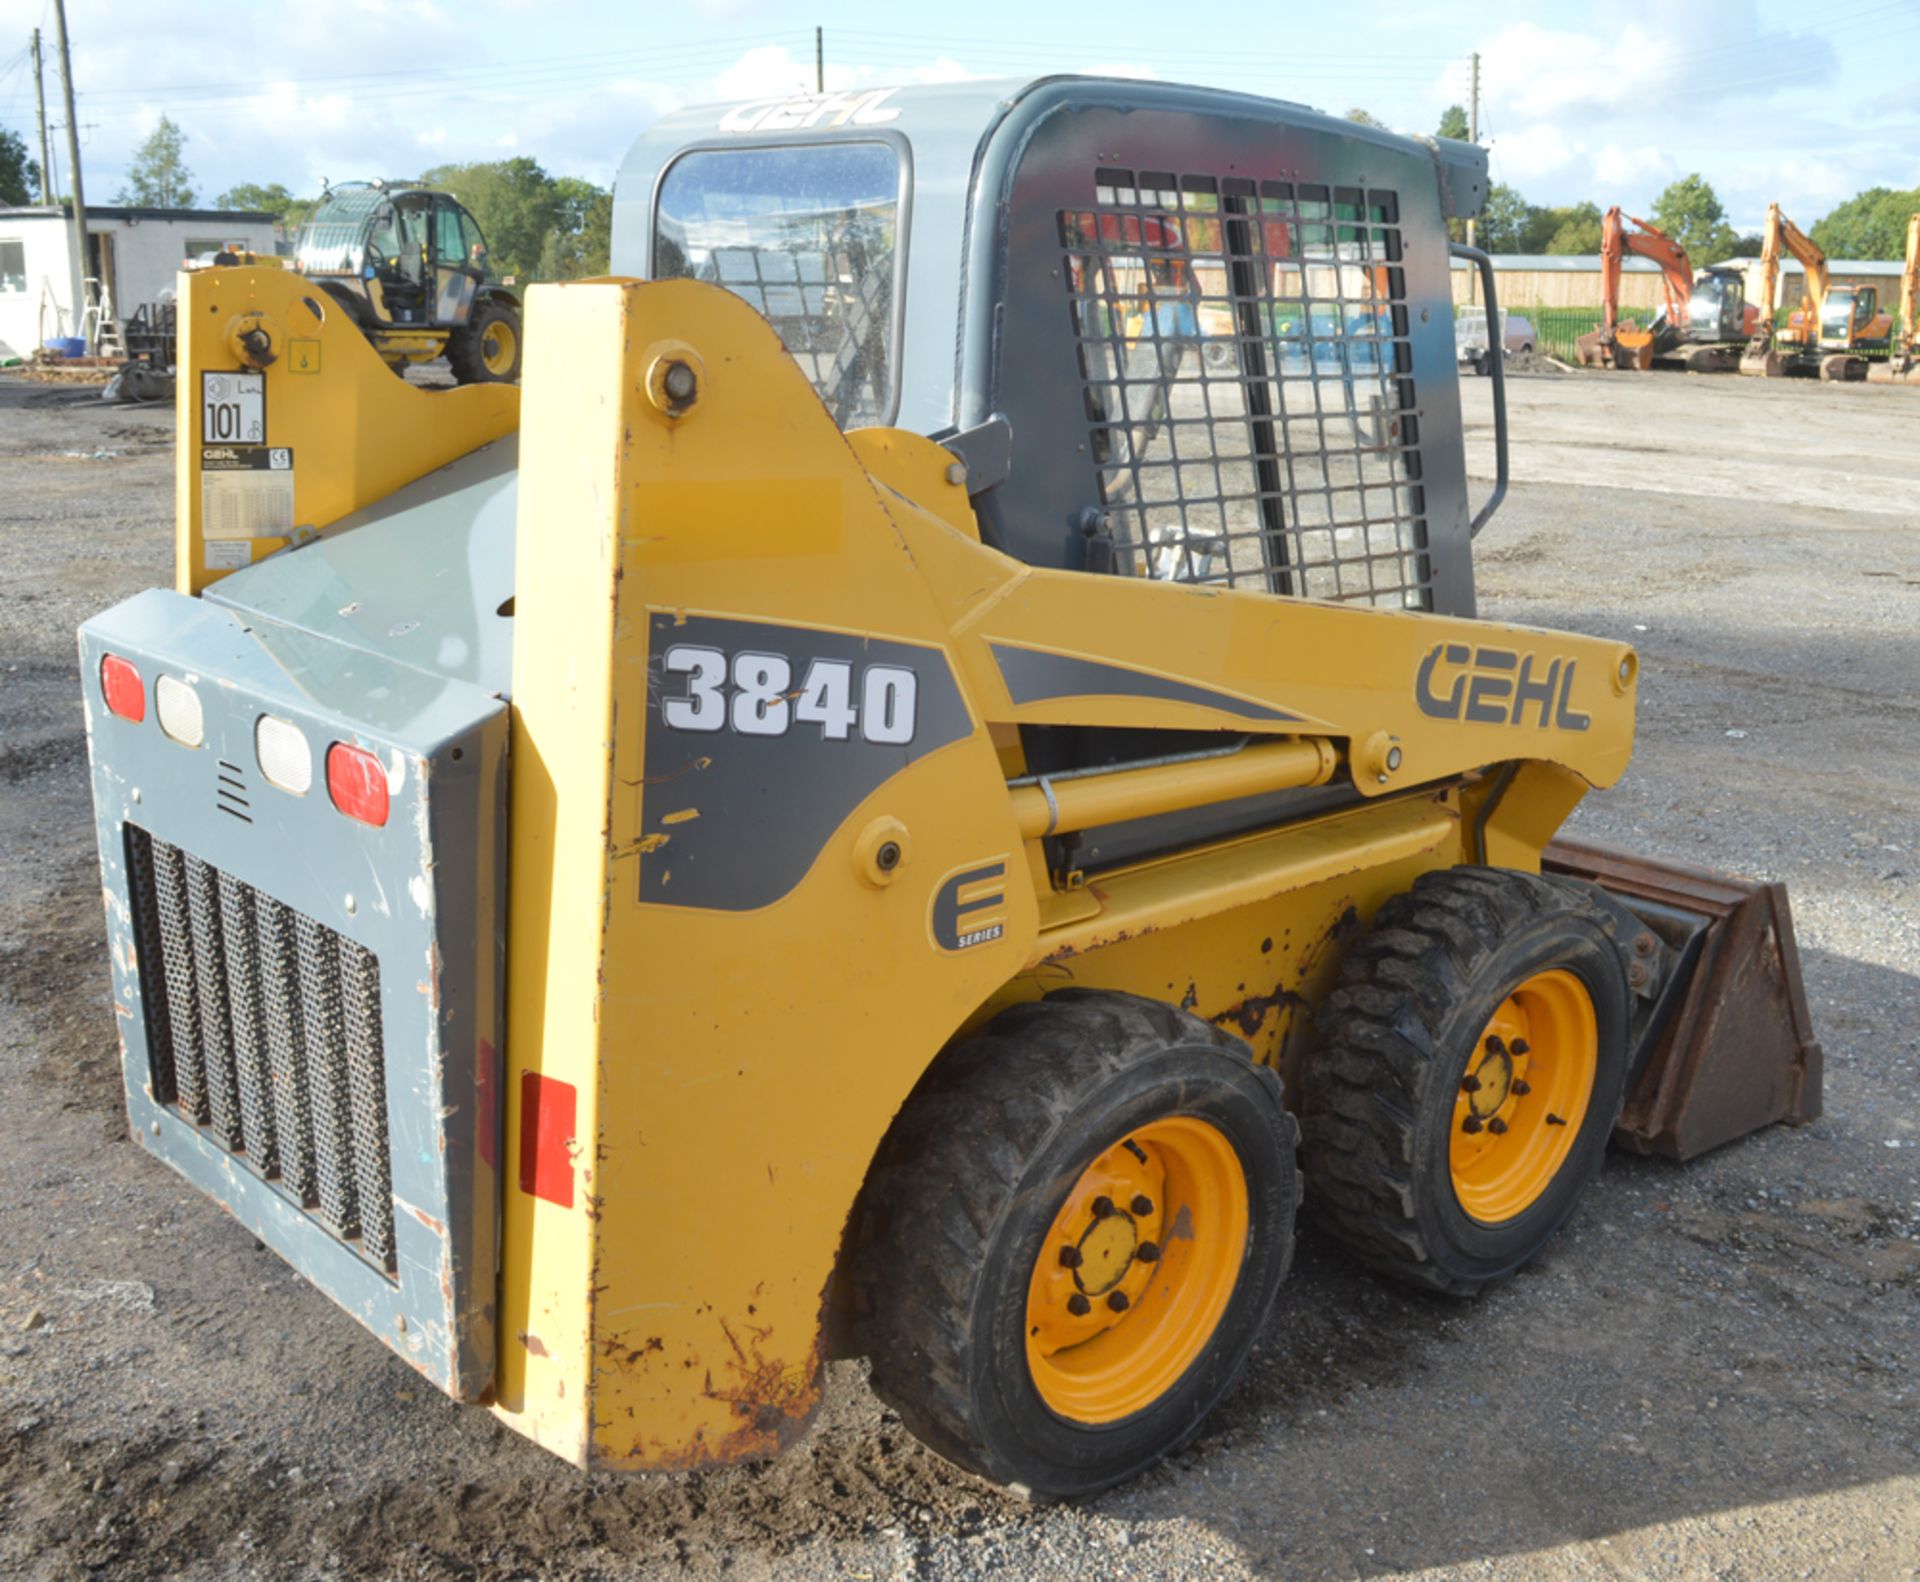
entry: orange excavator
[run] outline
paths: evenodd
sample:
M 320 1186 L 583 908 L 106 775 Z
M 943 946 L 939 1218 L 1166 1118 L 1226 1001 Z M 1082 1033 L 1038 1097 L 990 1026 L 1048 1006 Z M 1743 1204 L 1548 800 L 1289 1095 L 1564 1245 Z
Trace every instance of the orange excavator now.
M 1694 372 L 1726 372 L 1737 366 L 1740 344 L 1754 334 L 1760 315 L 1745 300 L 1744 278 L 1736 268 L 1716 267 L 1695 274 L 1685 249 L 1658 228 L 1614 206 L 1605 213 L 1602 242 L 1603 323 L 1576 341 L 1576 354 L 1582 365 L 1647 370 L 1659 362 Z M 1664 305 L 1646 328 L 1619 318 L 1620 279 L 1624 257 L 1630 254 L 1650 259 L 1661 268 Z
M 1871 382 L 1920 384 L 1920 211 L 1909 217 L 1898 318 L 1893 330 L 1888 359 L 1872 364 L 1866 375 Z
M 1741 373 L 1769 377 L 1815 374 L 1828 381 L 1857 380 L 1869 374 L 1868 354 L 1890 349 L 1894 331 L 1893 317 L 1879 310 L 1877 287 L 1831 285 L 1825 252 L 1781 212 L 1777 202 L 1769 207 L 1760 261 L 1761 297 L 1757 324 L 1739 364 Z M 1782 247 L 1800 263 L 1803 274 L 1802 298 L 1783 327 L 1774 326 Z

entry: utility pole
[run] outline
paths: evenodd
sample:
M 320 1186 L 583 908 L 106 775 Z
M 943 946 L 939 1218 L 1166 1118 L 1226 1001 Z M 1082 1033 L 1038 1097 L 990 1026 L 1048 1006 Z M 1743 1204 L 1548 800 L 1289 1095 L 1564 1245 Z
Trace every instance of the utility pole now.
M 1479 134 L 1479 103 L 1480 55 L 1475 51 L 1471 57 L 1471 70 L 1469 103 L 1469 140 L 1477 146 Z M 1469 269 L 1469 305 L 1477 305 L 1478 269 Z M 1476 221 L 1470 217 L 1466 222 L 1466 239 L 1469 246 L 1476 245 Z M 1499 326 L 1490 326 L 1489 331 L 1489 347 L 1499 344 Z
M 1471 57 L 1469 124 L 1470 141 L 1477 145 L 1479 138 L 1480 62 L 1480 53 L 1474 52 Z M 1470 218 L 1466 223 L 1468 245 L 1475 245 L 1476 222 Z
M 817 25 L 815 30 L 816 38 L 816 93 L 824 96 L 824 28 Z
M 40 30 L 35 28 L 32 35 L 32 43 L 40 151 L 40 196 L 43 205 L 52 203 L 52 174 L 44 89 Z
M 87 230 L 79 142 L 79 133 L 64 0 L 54 0 L 66 114 L 74 248 L 72 275 L 74 332 L 85 337 L 85 281 L 87 273 Z

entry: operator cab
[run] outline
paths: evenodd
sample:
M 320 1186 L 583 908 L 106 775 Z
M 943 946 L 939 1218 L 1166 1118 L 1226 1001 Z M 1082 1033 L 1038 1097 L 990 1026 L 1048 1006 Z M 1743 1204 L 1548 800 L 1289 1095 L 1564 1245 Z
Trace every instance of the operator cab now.
M 1869 337 L 1877 314 L 1877 289 L 1871 286 L 1850 287 L 1836 286 L 1829 289 L 1822 307 L 1821 336 L 1823 343 L 1847 346 Z
M 452 195 L 420 187 L 392 187 L 380 181 L 331 187 L 300 233 L 294 266 L 343 306 L 381 353 L 395 368 L 445 354 L 462 383 L 517 378 L 520 346 L 519 304 L 513 293 L 493 278 L 486 241 L 474 217 Z
M 1746 335 L 1744 281 L 1737 271 L 1715 269 L 1703 272 L 1696 280 L 1688 308 L 1688 338 L 1699 341 L 1730 341 L 1742 338 Z
M 1205 89 L 1056 77 L 1032 82 L 931 85 L 687 110 L 662 119 L 634 145 L 616 181 L 613 272 L 715 282 L 766 317 L 842 427 L 897 425 L 941 440 L 966 458 L 983 539 L 1028 563 L 1460 614 L 1473 612 L 1468 501 L 1460 446 L 1423 440 L 1459 431 L 1447 248 L 1403 245 L 1479 208 L 1485 188 L 1484 153 L 1441 140 L 1422 145 L 1297 106 Z

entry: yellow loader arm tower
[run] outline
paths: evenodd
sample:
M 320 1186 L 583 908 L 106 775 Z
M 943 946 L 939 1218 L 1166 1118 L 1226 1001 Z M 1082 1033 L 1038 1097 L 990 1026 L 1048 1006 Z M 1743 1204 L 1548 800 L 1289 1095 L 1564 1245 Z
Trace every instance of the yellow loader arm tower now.
M 1782 891 L 1551 841 L 1580 797 L 1628 767 L 1638 664 L 1627 644 L 1476 619 L 1470 546 L 1505 486 L 1474 512 L 1466 496 L 1444 224 L 1479 205 L 1484 154 L 1410 142 L 1267 101 L 1139 83 L 1060 79 L 744 104 L 663 121 L 628 157 L 614 229 L 620 277 L 531 290 L 521 390 L 473 389 L 412 390 L 292 274 L 234 268 L 184 280 L 180 583 L 105 612 L 81 633 L 95 789 L 130 1117 L 142 1142 L 236 1214 L 426 1377 L 580 1466 L 677 1469 L 776 1453 L 806 1429 L 829 1356 L 868 1355 L 875 1389 L 957 1466 L 1049 1496 L 1090 1493 L 1137 1473 L 1196 1433 L 1270 1319 L 1304 1186 L 1339 1241 L 1383 1274 L 1461 1295 L 1509 1275 L 1553 1237 L 1613 1142 L 1683 1157 L 1819 1107 L 1819 1072 Z M 238 402 L 264 453 L 202 441 L 207 401 Z

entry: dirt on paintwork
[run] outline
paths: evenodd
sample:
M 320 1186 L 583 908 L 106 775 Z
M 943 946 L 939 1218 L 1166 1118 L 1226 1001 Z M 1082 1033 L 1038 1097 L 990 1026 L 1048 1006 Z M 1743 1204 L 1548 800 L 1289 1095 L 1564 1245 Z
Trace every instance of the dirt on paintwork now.
M 1242 1383 L 1191 1448 L 1129 1487 L 1078 1507 L 1035 1507 L 957 1474 L 911 1440 L 866 1389 L 860 1364 L 830 1365 L 823 1408 L 801 1443 L 765 1465 L 652 1476 L 584 1475 L 431 1388 L 125 1134 L 72 638 L 82 618 L 170 575 L 172 411 L 29 399 L 0 382 L 0 1080 L 8 1122 L 0 1155 L 0 1576 L 38 1578 L 824 1578 L 1679 1577 L 1911 1578 L 1920 1549 L 1920 1427 L 1912 1334 L 1920 1277 L 1920 680 L 1914 391 L 1627 375 L 1513 381 L 1515 493 L 1477 545 L 1481 610 L 1491 617 L 1623 637 L 1641 654 L 1641 723 L 1635 762 L 1621 786 L 1582 805 L 1577 834 L 1789 882 L 1827 1069 L 1827 1115 L 1804 1130 L 1768 1132 L 1686 1167 L 1615 1156 L 1565 1234 L 1518 1279 L 1470 1304 L 1405 1292 L 1356 1270 L 1307 1222 L 1293 1275 Z M 1486 381 L 1467 380 L 1476 490 L 1491 472 Z

